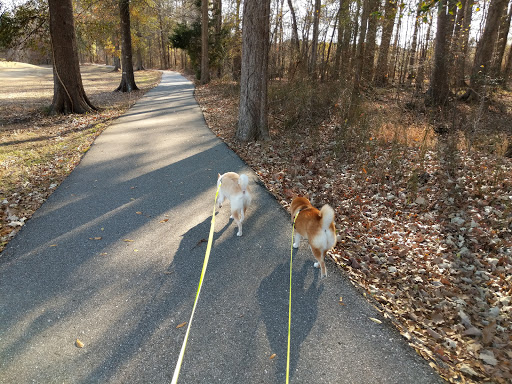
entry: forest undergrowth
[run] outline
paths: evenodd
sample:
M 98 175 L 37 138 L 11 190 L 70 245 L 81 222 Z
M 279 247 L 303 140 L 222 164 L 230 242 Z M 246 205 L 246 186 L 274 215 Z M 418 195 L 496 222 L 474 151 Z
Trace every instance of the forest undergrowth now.
M 239 88 L 234 82 L 218 81 L 196 88 L 196 96 L 210 129 L 248 163 L 283 207 L 287 208 L 295 195 L 308 196 L 316 207 L 329 202 L 335 209 L 338 244 L 329 257 L 397 328 L 408 341 L 447 381 L 457 383 L 485 382 L 510 383 L 512 374 L 512 160 L 504 156 L 512 136 L 512 93 L 497 92 L 490 106 L 468 105 L 454 101 L 443 109 L 430 109 L 409 91 L 393 88 L 367 91 L 355 105 L 350 105 L 350 96 L 336 89 L 337 84 L 322 84 L 312 87 L 308 82 L 289 84 L 272 82 L 269 93 L 270 141 L 243 144 L 235 140 Z

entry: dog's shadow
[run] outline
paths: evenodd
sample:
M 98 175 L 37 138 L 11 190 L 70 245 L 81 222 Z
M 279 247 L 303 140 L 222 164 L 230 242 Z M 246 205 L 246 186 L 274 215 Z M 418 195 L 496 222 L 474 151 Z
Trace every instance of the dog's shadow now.
M 277 366 L 275 372 L 277 381 L 284 381 L 286 371 L 288 326 L 288 308 L 290 285 L 289 277 L 290 263 L 286 262 L 277 266 L 272 273 L 263 279 L 257 292 L 259 304 L 261 309 L 261 316 L 266 328 L 268 340 L 273 353 L 277 355 L 276 362 Z M 293 269 L 292 282 L 292 303 L 290 347 L 290 376 L 292 376 L 299 359 L 301 344 L 307 337 L 316 321 L 318 310 L 318 300 L 324 288 L 323 284 L 319 282 L 320 271 L 313 267 L 311 260 L 306 260 L 300 270 Z M 314 273 L 312 280 L 308 275 Z M 298 253 L 295 249 L 294 256 Z

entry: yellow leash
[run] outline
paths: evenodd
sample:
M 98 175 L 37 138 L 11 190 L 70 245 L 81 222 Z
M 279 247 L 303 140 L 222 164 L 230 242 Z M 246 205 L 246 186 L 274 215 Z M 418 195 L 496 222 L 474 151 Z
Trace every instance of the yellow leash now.
M 295 215 L 292 227 L 292 237 L 291 246 L 290 269 L 290 274 L 289 297 L 289 305 L 288 328 L 288 335 L 287 354 L 286 377 L 286 384 L 290 383 L 289 382 L 289 375 L 290 353 L 290 345 L 291 323 L 291 302 L 292 294 L 291 296 L 292 286 L 292 270 L 293 250 L 294 234 L 295 222 L 300 211 Z
M 215 215 L 216 203 L 221 184 L 220 181 L 216 192 L 211 224 L 207 247 L 202 270 L 195 298 L 194 304 L 183 343 L 179 357 L 173 376 L 171 384 L 176 384 L 177 382 L 183 360 L 185 350 L 194 314 L 197 304 L 202 285 L 203 279 L 206 271 L 212 244 L 214 231 Z

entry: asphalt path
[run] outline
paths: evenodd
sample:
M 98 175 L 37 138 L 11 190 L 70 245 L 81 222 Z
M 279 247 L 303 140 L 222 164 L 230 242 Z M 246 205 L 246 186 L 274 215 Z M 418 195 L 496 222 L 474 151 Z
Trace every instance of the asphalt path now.
M 189 320 L 201 272 L 212 216 L 217 174 L 231 171 L 250 174 L 253 200 L 240 238 L 226 204 L 216 215 L 214 240 L 178 383 L 285 383 L 286 362 L 291 226 L 290 217 L 241 160 L 208 129 L 193 95 L 193 84 L 177 73 L 165 72 L 160 83 L 98 137 L 80 164 L 34 215 L 0 255 L 0 383 L 170 383 L 187 327 L 177 326 Z M 294 254 L 293 269 L 290 383 L 443 383 L 432 369 L 332 263 L 328 263 L 328 277 L 321 280 L 306 242 Z M 77 338 L 83 343 L 82 349 L 75 345 Z

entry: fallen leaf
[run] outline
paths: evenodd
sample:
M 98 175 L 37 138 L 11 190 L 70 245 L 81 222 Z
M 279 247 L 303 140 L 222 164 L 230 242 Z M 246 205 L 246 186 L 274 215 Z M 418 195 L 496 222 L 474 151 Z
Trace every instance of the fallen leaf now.
M 75 346 L 79 348 L 83 348 L 84 346 L 84 344 L 78 339 L 76 339 L 75 344 Z
M 468 365 L 466 364 L 462 364 L 459 369 L 460 369 L 461 372 L 471 376 L 479 377 L 480 375 Z
M 378 324 L 382 324 L 382 321 L 379 320 L 375 318 L 370 317 L 370 321 L 371 320 L 376 323 Z
M 274 359 L 277 355 L 275 353 L 271 355 L 270 358 L 270 359 Z
M 101 237 L 92 237 L 88 239 L 92 240 L 100 240 L 103 238 Z
M 169 219 L 164 219 L 159 222 L 162 223 L 168 222 Z
M 484 345 L 490 345 L 492 342 L 496 332 L 496 322 L 494 321 L 490 323 L 490 324 L 483 328 L 482 333 L 482 340 Z
M 188 322 L 184 322 L 176 326 L 176 328 L 180 328 L 186 325 L 187 323 Z
M 140 215 L 143 213 L 141 211 L 137 211 L 136 214 Z
M 134 240 L 129 239 L 125 239 L 122 241 L 127 242 L 134 242 Z
M 479 358 L 487 364 L 492 365 L 494 365 L 493 366 L 497 364 L 497 361 L 495 357 L 493 352 L 489 350 L 484 350 L 479 354 Z

